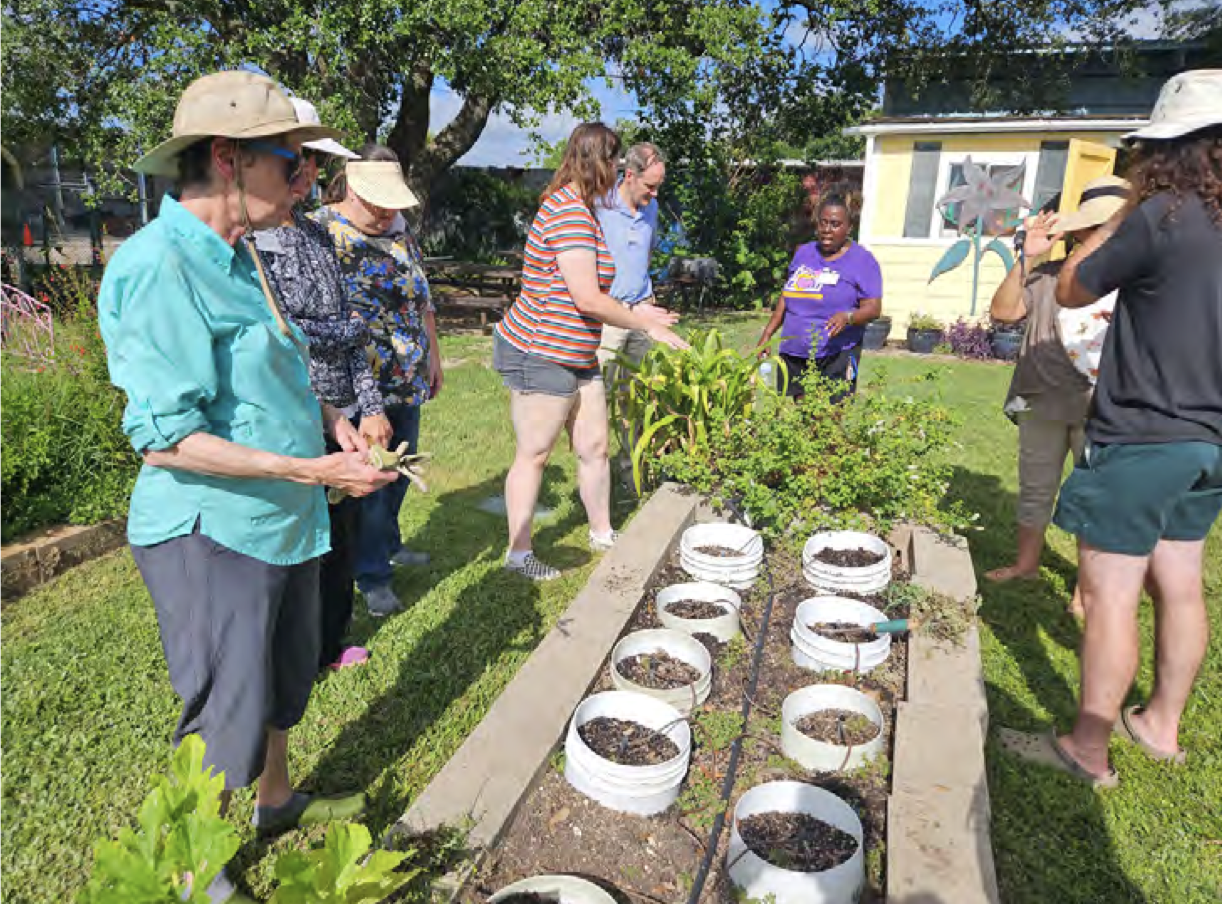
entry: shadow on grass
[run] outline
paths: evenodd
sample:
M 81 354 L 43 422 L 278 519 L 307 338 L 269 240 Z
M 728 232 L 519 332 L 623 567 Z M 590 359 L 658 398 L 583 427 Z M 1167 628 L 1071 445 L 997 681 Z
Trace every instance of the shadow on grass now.
M 457 584 L 445 620 L 430 624 L 418 637 L 404 636 L 391 640 L 405 649 L 391 685 L 361 707 L 362 715 L 352 720 L 297 785 L 314 793 L 327 794 L 366 792 L 368 807 L 362 822 L 377 840 L 403 813 L 409 800 L 396 775 L 384 775 L 439 720 L 452 717 L 465 735 L 462 718 L 448 711 L 508 652 L 533 650 L 544 632 L 537 584 L 500 568 L 506 537 L 505 518 L 477 510 L 481 502 L 504 491 L 502 475 L 439 497 L 426 522 L 410 537 L 410 547 L 431 552 L 430 566 L 397 570 L 394 587 L 409 610 L 445 581 Z M 546 550 L 549 560 L 566 569 L 587 564 L 591 555 L 583 550 L 550 547 L 586 517 L 581 505 L 573 505 L 535 527 L 536 548 Z M 361 643 L 407 613 L 376 621 L 366 615 L 359 600 L 350 642 Z M 559 507 L 559 490 L 565 485 L 559 468 L 548 468 L 541 504 Z M 239 852 L 234 862 L 242 868 L 264 857 L 268 845 L 252 838 Z
M 1045 645 L 1045 637 L 1064 649 L 1076 651 L 1081 643 L 1081 628 L 1067 610 L 1076 577 L 1076 566 L 1051 548 L 1044 551 L 1040 578 L 1034 580 L 993 583 L 983 576 L 988 570 L 1012 563 L 1016 552 L 1016 499 L 995 476 L 954 468 L 949 492 L 973 511 L 979 512 L 982 530 L 969 538 L 982 601 L 980 616 L 1021 669 L 1024 681 L 1047 709 L 1064 725 L 1077 713 L 1076 691 L 1054 664 Z M 990 700 L 990 711 L 999 723 L 1018 728 L 1034 727 L 1025 707 L 1010 708 Z
M 1119 864 L 1099 792 L 1060 772 L 1013 759 L 990 737 L 986 760 L 992 812 L 992 839 L 1001 897 L 1008 904 L 1055 901 L 1067 904 L 1137 904 L 1146 900 L 1141 890 L 1130 881 Z M 996 584 L 983 577 L 986 571 L 1012 562 L 1016 548 L 1016 498 L 996 477 L 956 467 L 949 492 L 979 514 L 982 531 L 969 538 L 982 599 L 980 617 L 1021 673 L 1015 680 L 1052 714 L 1059 729 L 1068 728 L 1078 709 L 1075 685 L 1054 663 L 1047 642 L 1076 651 L 1081 641 L 1081 630 L 1067 609 L 1076 577 L 1076 565 L 1051 549 L 1044 550 L 1040 579 Z M 1003 685 L 996 675 L 986 675 L 990 725 L 1037 731 L 1048 727 L 1045 718 Z M 904 898 L 901 904 L 944 904 L 933 897 Z

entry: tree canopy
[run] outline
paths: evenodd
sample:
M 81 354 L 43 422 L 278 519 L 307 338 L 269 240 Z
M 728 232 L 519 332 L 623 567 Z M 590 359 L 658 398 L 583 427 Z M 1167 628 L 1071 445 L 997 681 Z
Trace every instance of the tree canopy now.
M 415 186 L 426 194 L 433 181 L 473 146 L 494 112 L 502 111 L 526 127 L 552 109 L 597 115 L 590 80 L 608 79 L 640 99 L 640 122 L 655 124 L 683 149 L 718 139 L 751 154 L 776 146 L 804 147 L 863 115 L 876 101 L 883 72 L 908 71 L 929 79 L 948 54 L 969 58 L 983 75 L 1000 52 L 1065 44 L 1067 34 L 1090 40 L 1112 40 L 1146 0 L 1015 0 L 1005 5 L 968 0 L 494 0 L 5 0 L 3 11 L 3 131 L 9 147 L 56 141 L 69 156 L 86 161 L 103 187 L 114 189 L 124 177 L 122 168 L 168 134 L 176 97 L 192 78 L 221 68 L 256 67 L 318 105 L 325 121 L 343 128 L 354 143 L 381 137 L 399 153 Z M 463 99 L 453 121 L 429 135 L 432 89 L 443 81 Z

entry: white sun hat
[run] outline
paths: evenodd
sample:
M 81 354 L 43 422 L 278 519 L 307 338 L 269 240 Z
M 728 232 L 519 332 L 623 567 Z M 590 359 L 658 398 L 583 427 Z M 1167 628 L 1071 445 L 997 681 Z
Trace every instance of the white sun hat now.
M 303 147 L 347 159 L 359 159 L 359 155 L 344 146 L 332 138 L 325 138 L 320 140 L 303 142 Z M 322 124 L 316 108 L 311 102 L 298 97 L 291 97 L 290 99 L 296 112 L 296 116 L 299 123 L 304 126 L 315 126 Z
M 1161 90 L 1147 126 L 1125 135 L 1125 140 L 1167 140 L 1181 137 L 1198 130 L 1222 124 L 1222 69 L 1199 69 L 1180 73 L 1168 80 Z
M 401 210 L 417 206 L 420 202 L 406 183 L 400 164 L 394 161 L 349 160 L 344 169 L 348 185 L 358 197 L 376 206 L 389 210 Z

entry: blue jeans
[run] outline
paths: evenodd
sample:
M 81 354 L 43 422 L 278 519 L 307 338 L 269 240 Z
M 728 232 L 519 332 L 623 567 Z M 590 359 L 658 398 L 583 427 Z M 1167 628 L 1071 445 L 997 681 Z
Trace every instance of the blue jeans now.
M 355 577 L 358 588 L 364 593 L 390 584 L 393 571 L 390 560 L 402 547 L 398 516 L 410 482 L 402 477 L 370 495 L 358 500 L 355 561 Z M 409 454 L 417 452 L 420 424 L 420 406 L 395 406 L 386 408 L 385 412 L 392 426 L 393 435 L 390 448 L 394 448 L 403 442 L 407 442 Z

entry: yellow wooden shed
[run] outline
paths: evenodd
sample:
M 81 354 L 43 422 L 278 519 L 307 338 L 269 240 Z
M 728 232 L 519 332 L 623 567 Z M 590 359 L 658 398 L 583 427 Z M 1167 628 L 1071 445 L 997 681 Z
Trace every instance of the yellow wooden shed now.
M 1060 212 L 1073 211 L 1084 183 L 1113 171 L 1122 136 L 1146 123 L 1142 117 L 952 117 L 883 118 L 847 131 L 866 137 L 862 208 L 859 241 L 876 255 L 884 276 L 884 313 L 892 318 L 896 329 L 903 329 L 914 311 L 930 314 L 947 324 L 960 317 L 971 319 L 986 316 L 992 293 L 1006 272 L 999 255 L 985 254 L 973 311 L 971 261 L 931 282 L 931 270 L 959 235 L 937 206 L 937 201 L 950 189 L 963 182 L 962 169 L 967 158 L 992 174 L 1022 166 L 1022 177 L 1012 185 L 1036 210 L 1060 193 Z M 1028 211 L 1006 211 L 1013 219 Z

